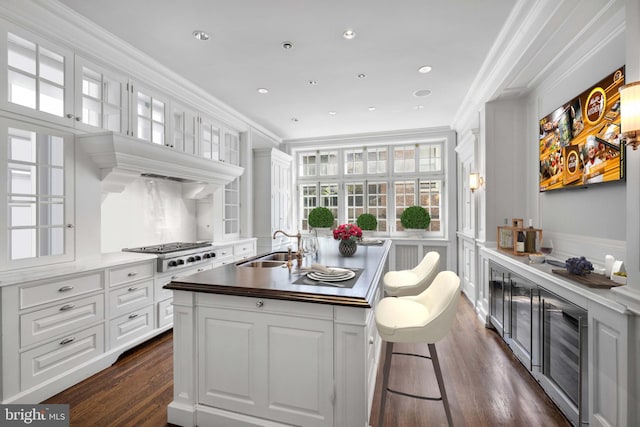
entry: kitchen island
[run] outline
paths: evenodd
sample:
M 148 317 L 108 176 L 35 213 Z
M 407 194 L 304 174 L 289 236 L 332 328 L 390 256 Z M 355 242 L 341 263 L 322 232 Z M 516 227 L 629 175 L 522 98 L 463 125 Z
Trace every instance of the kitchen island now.
M 252 259 L 224 266 L 173 281 L 164 287 L 174 290 L 174 399 L 168 407 L 168 422 L 183 426 L 199 425 L 232 427 L 259 426 L 368 426 L 379 355 L 380 340 L 375 328 L 373 309 L 381 294 L 380 283 L 386 269 L 390 240 L 379 246 L 359 246 L 354 257 L 344 258 L 338 254 L 338 242 L 321 238 L 318 260 L 304 259 L 304 267 L 316 262 L 326 266 L 347 268 L 356 272 L 356 277 L 341 287 L 308 284 L 295 266 L 290 270 L 282 266 L 267 268 L 248 267 Z

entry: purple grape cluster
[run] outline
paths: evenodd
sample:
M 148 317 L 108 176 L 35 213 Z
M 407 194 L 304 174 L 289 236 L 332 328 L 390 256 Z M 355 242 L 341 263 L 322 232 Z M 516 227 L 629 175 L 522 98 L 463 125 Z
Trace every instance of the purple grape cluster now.
M 594 269 L 592 263 L 583 256 L 580 257 L 570 258 L 565 261 L 567 271 L 571 272 L 570 273 L 583 276 L 589 274 Z

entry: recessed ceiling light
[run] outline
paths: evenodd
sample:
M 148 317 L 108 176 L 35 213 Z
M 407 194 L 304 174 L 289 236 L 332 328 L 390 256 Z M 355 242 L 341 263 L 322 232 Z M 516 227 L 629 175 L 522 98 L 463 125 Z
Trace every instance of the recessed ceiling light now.
M 356 76 L 360 79 L 363 79 L 367 77 L 367 75 L 363 73 L 361 73 Z
M 257 92 L 261 94 L 265 94 L 269 93 L 269 90 L 266 88 L 259 88 L 258 87 Z
M 355 38 L 356 34 L 355 31 L 349 29 L 349 30 L 344 31 L 343 36 L 346 39 L 350 40 L 354 38 Z
M 287 50 L 292 49 L 293 45 L 293 43 L 288 41 L 283 41 L 281 45 L 283 49 Z
M 337 113 L 336 111 L 329 111 L 328 114 L 333 116 L 334 115 L 338 114 Z
M 418 72 L 421 73 L 425 74 L 430 72 L 432 69 L 432 67 L 427 65 L 425 65 L 418 68 Z
M 208 33 L 202 30 L 194 30 L 192 34 L 195 39 L 205 41 L 210 37 Z
M 376 109 L 376 107 L 372 106 L 368 107 L 368 110 L 371 111 L 375 111 Z
M 423 97 L 427 96 L 431 94 L 431 90 L 425 89 L 420 89 L 422 90 L 417 90 L 412 94 L 416 97 Z
M 310 85 L 316 85 L 319 83 L 315 80 L 309 80 L 308 83 Z

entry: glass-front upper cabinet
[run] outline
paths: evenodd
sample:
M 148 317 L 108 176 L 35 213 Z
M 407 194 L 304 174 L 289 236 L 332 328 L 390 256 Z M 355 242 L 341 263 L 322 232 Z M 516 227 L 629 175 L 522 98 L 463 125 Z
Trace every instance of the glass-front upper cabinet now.
M 217 122 L 203 115 L 200 119 L 200 149 L 199 154 L 203 157 L 213 160 L 220 160 L 221 127 Z
M 0 20 L 0 43 L 6 47 L 6 52 L 2 55 L 1 70 L 5 83 L 1 85 L 0 104 L 4 109 L 48 121 L 73 127 L 75 117 L 73 106 L 73 52 L 62 47 L 51 44 L 47 40 Z
M 166 141 L 167 127 L 168 98 L 154 91 L 139 84 L 133 84 L 132 97 L 132 102 L 133 110 L 131 115 L 133 135 L 140 139 L 152 142 L 157 144 L 171 146 L 170 142 Z
M 171 129 L 172 137 L 169 146 L 185 153 L 194 155 L 197 154 L 198 128 L 198 114 L 195 110 L 188 108 L 176 103 L 172 103 L 172 116 Z
M 127 78 L 90 62 L 76 55 L 75 62 L 75 92 L 76 96 L 75 103 L 75 117 L 77 122 L 76 127 L 89 131 L 93 131 L 97 128 L 125 134 L 129 134 L 128 123 L 128 109 Z
M 239 133 L 225 128 L 224 133 L 224 141 L 221 148 L 220 159 L 225 162 L 235 165 L 240 165 L 240 142 Z
M 0 153 L 0 161 L 5 172 L 0 176 L 0 198 L 4 201 L 6 209 L 0 210 L 0 241 L 7 243 L 0 248 L 0 269 L 5 270 L 73 260 L 74 224 L 74 157 L 73 138 L 71 134 L 40 126 L 4 119 L 0 119 L 0 137 L 2 141 Z

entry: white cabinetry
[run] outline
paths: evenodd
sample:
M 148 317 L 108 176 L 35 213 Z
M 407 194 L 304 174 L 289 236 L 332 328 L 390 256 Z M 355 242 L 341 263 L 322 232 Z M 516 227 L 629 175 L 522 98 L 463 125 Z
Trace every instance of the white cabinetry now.
M 198 150 L 198 113 L 192 109 L 176 103 L 172 103 L 171 109 L 172 113 L 171 129 L 172 137 L 168 142 L 170 147 L 189 154 L 196 155 Z
M 156 324 L 156 307 L 154 299 L 154 275 L 156 258 L 143 261 L 111 263 L 107 266 L 89 268 L 82 272 L 59 274 L 54 278 L 31 280 L 20 279 L 29 275 L 3 276 L 0 289 L 2 305 L 1 380 L 1 399 L 3 403 L 11 403 L 41 401 L 65 389 L 112 364 L 123 351 L 167 329 L 171 324 Z M 52 276 L 43 268 L 36 273 L 41 277 Z
M 292 230 L 291 213 L 291 168 L 292 160 L 291 156 L 276 149 L 270 148 L 266 149 L 254 149 L 254 180 L 253 184 L 254 200 L 254 233 L 258 239 L 258 253 L 266 252 L 279 248 L 280 242 L 273 239 L 273 233 L 277 230 L 283 230 L 287 232 L 296 232 Z
M 333 425 L 333 327 L 331 306 L 315 305 L 306 306 L 282 301 L 245 298 L 223 298 L 215 306 L 201 308 L 198 317 L 198 360 L 200 376 L 198 395 L 200 404 L 290 424 L 313 427 Z M 215 425 L 217 417 L 199 419 L 198 425 Z

